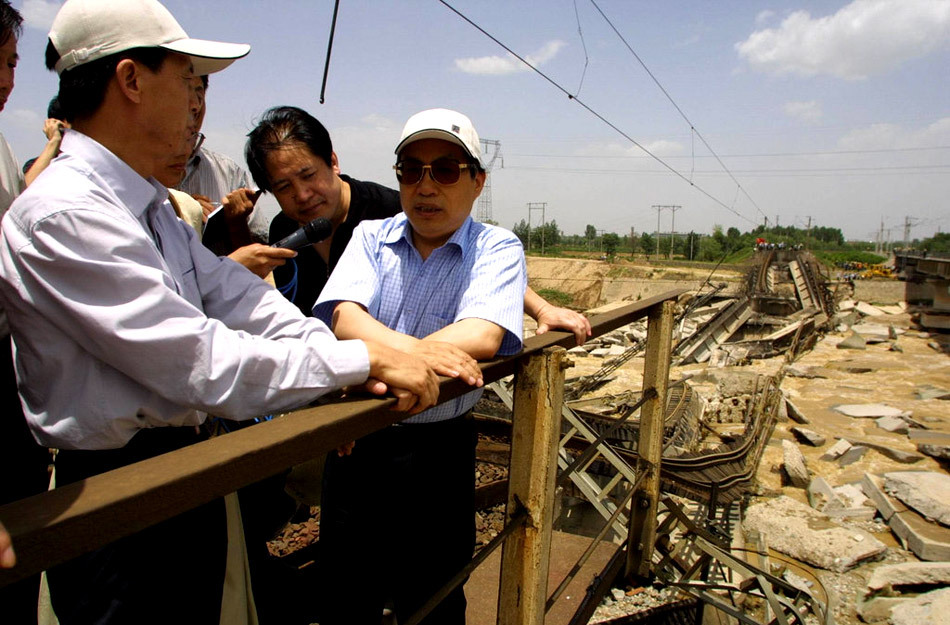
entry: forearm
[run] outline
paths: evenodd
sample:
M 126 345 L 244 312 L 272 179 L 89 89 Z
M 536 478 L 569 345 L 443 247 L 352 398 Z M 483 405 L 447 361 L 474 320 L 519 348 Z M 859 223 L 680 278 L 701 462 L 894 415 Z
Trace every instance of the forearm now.
M 35 160 L 33 164 L 24 176 L 26 186 L 29 186 L 48 166 L 57 155 L 60 149 L 61 137 L 57 136 L 48 141 L 40 155 Z
M 451 324 L 427 336 L 424 340 L 439 341 L 449 343 L 456 346 L 476 360 L 484 360 L 492 357 L 497 353 L 505 333 L 504 329 L 492 322 L 476 318 L 466 318 Z
M 337 304 L 333 312 L 331 328 L 338 339 L 360 339 L 377 342 L 405 352 L 411 351 L 419 339 L 396 331 L 389 328 L 375 319 L 360 305 L 354 302 L 343 301 Z
M 537 321 L 544 308 L 551 305 L 539 295 L 529 286 L 527 286 L 525 291 L 524 300 L 524 312 L 536 321 Z

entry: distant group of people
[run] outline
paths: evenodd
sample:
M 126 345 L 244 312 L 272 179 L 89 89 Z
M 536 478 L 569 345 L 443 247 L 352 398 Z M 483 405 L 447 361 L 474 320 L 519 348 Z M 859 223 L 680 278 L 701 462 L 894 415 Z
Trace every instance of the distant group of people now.
M 484 383 L 476 361 L 521 350 L 524 312 L 537 319 L 539 334 L 554 328 L 569 330 L 581 344 L 591 329 L 583 315 L 551 305 L 528 287 L 523 249 L 511 231 L 475 222 L 469 214 L 487 179 L 477 133 L 470 119 L 456 110 L 429 109 L 410 116 L 394 148 L 397 190 L 343 175 L 327 129 L 307 111 L 286 105 L 270 108 L 246 139 L 247 169 L 204 145 L 202 130 L 210 75 L 249 53 L 248 45 L 191 39 L 158 0 L 67 0 L 52 23 L 45 62 L 60 78 L 44 129 L 48 145 L 23 172 L 0 136 L 0 301 L 13 356 L 3 357 L 0 456 L 4 458 L 2 504 L 47 489 L 49 449 L 55 449 L 55 483 L 62 485 L 207 439 L 209 414 L 236 429 L 267 415 L 302 406 L 337 388 L 362 386 L 369 393 L 394 396 L 406 419 L 329 454 L 323 478 L 319 605 L 291 612 L 279 603 L 303 603 L 308 595 L 280 593 L 268 568 L 265 540 L 287 516 L 281 475 L 239 492 L 259 623 L 378 623 L 387 603 L 404 622 L 470 560 L 474 545 L 475 428 L 470 414 Z M 60 623 L 218 623 L 221 619 L 227 543 L 224 503 L 218 499 L 46 571 L 51 602 Z M 13 622 L 36 622 L 37 578 L 0 589 L 0 616 Z M 7 0 L 0 0 L 0 52 L 13 59 L 7 88 L 0 69 L 0 97 L 9 96 L 21 20 Z M 297 251 L 270 245 L 321 216 L 332 225 L 329 237 Z M 465 623 L 465 596 L 459 587 L 423 622 Z M 438 376 L 458 377 L 473 388 L 467 395 L 438 405 Z M 15 558 L 9 535 L 0 524 L 0 566 L 13 566 Z M 270 216 L 256 203 L 262 193 L 273 193 L 281 212 Z

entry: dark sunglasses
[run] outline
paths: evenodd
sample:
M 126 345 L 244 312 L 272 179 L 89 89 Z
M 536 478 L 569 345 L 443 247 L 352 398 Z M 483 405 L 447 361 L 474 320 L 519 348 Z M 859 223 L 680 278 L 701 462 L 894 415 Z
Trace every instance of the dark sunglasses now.
M 440 158 L 427 165 L 413 159 L 408 159 L 397 162 L 393 168 L 396 173 L 397 180 L 402 184 L 410 185 L 419 183 L 423 179 L 426 170 L 429 170 L 430 178 L 441 185 L 455 185 L 459 180 L 463 169 L 475 167 L 473 163 L 461 163 L 456 160 L 448 158 Z

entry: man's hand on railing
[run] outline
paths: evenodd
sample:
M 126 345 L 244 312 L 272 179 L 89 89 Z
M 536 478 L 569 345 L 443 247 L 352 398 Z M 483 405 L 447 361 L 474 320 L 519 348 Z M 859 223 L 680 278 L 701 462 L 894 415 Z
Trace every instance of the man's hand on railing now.
M 390 391 L 397 399 L 396 410 L 415 414 L 437 403 L 439 392 L 439 383 L 437 374 L 423 359 L 391 348 L 373 341 L 364 341 L 368 350 L 370 363 L 370 376 L 365 385 L 369 392 L 380 395 Z
M 410 353 L 421 358 L 439 375 L 449 377 L 458 378 L 472 386 L 481 387 L 484 383 L 482 373 L 476 360 L 459 347 L 447 342 L 431 340 L 420 340 L 415 343 Z
M 569 309 L 546 304 L 537 311 L 537 327 L 536 334 L 541 335 L 551 330 L 563 330 L 571 332 L 575 335 L 577 345 L 583 345 L 587 338 L 591 336 L 592 330 L 589 320 L 583 315 Z
M 11 538 L 4 526 L 0 522 L 0 568 L 12 568 L 16 563 L 16 558 Z

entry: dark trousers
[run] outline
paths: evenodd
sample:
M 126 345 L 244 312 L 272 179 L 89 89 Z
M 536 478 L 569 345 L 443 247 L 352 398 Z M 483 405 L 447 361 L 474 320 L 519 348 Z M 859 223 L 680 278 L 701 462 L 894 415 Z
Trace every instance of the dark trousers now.
M 192 623 L 199 625 L 217 625 L 219 621 L 227 548 L 226 520 L 223 500 L 217 499 L 51 569 L 47 573 L 53 607 L 61 625 Z M 61 450 L 56 457 L 57 485 L 63 485 L 183 447 L 203 439 L 192 427 L 143 429 L 124 447 L 116 450 L 86 451 Z
M 9 335 L 0 340 L 0 504 L 5 504 L 46 491 L 49 483 L 48 467 L 50 460 L 48 449 L 37 444 L 29 430 L 21 408 L 13 365 Z M 33 625 L 37 622 L 37 603 L 39 591 L 40 575 L 36 574 L 0 589 L 0 620 L 11 623 Z
M 358 440 L 351 456 L 340 457 L 332 452 L 328 457 L 322 494 L 320 548 L 322 625 L 379 625 L 385 601 L 391 598 L 398 621 L 403 624 L 438 590 L 471 560 L 475 538 L 474 477 L 476 435 L 472 418 L 460 417 L 439 423 L 395 425 Z M 466 600 L 461 585 L 422 622 L 428 625 L 462 625 L 465 621 Z

